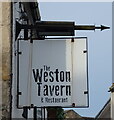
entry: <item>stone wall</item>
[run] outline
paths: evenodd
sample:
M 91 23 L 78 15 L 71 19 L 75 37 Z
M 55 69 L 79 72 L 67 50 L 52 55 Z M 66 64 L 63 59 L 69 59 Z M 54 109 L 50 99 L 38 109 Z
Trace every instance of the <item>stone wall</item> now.
M 0 46 L 2 49 L 0 52 L 0 57 L 2 57 L 1 60 L 2 60 L 2 64 L 0 64 L 0 72 L 2 76 L 2 79 L 0 79 L 0 84 L 1 82 L 0 87 L 2 84 L 1 90 L 2 88 L 2 105 L 0 105 L 1 106 L 0 111 L 2 111 L 2 118 L 10 118 L 10 112 L 11 94 L 10 90 L 11 80 L 11 3 L 9 2 L 0 2 L 0 30 Z

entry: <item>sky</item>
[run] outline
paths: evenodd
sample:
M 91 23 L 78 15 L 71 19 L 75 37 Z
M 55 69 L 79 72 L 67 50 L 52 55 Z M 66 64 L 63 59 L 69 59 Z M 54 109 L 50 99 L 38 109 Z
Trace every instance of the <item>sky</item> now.
M 89 89 L 89 102 L 90 100 L 89 108 L 74 108 L 74 110 L 78 113 L 83 116 L 94 117 L 98 114 L 110 97 L 110 93 L 108 91 L 112 83 L 112 27 L 111 29 L 112 23 L 112 3 L 110 2 L 60 2 L 39 2 L 39 6 L 41 17 L 42 20 L 53 21 L 75 21 L 76 24 L 82 25 L 87 24 L 96 25 L 103 25 L 110 26 L 110 30 L 106 30 L 102 31 L 98 30 L 94 31 L 76 31 L 76 37 L 80 37 L 78 36 L 84 37 L 88 37 L 88 63 Z

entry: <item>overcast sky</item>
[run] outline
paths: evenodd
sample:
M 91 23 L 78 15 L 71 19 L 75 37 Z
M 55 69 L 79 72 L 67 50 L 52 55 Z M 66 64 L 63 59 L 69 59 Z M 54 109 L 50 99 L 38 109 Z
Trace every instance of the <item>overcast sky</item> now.
M 88 38 L 88 55 L 89 79 L 90 107 L 88 108 L 73 109 L 76 111 L 81 115 L 84 116 L 88 116 L 95 117 L 105 104 L 108 100 L 110 96 L 110 93 L 108 93 L 108 90 L 111 85 L 112 81 L 112 32 L 112 27 L 110 30 L 100 31 L 98 30 L 94 32 L 95 31 L 76 31 L 76 36 L 87 36 Z M 41 16 L 42 20 L 46 20 L 71 21 L 75 21 L 76 24 L 87 24 L 106 25 L 111 27 L 112 25 L 112 3 L 110 2 L 84 2 L 74 2 L 70 3 L 62 2 L 64 3 L 54 2 L 55 3 L 47 2 L 40 2 L 39 4 Z

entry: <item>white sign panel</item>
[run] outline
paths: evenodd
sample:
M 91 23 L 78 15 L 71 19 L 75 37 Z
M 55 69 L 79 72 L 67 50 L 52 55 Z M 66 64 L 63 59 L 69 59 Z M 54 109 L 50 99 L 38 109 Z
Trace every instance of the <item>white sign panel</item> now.
M 70 39 L 54 39 L 38 40 L 34 40 L 32 44 L 30 41 L 25 41 L 23 40 L 19 41 L 19 50 L 22 54 L 19 54 L 19 73 L 18 71 L 19 77 L 19 92 L 21 93 L 19 96 L 19 103 L 18 103 L 20 107 L 33 105 L 39 107 L 53 106 L 72 107 L 87 107 L 88 105 L 88 92 L 87 71 L 87 49 L 86 45 L 87 41 L 87 38 L 75 38 L 74 40 Z

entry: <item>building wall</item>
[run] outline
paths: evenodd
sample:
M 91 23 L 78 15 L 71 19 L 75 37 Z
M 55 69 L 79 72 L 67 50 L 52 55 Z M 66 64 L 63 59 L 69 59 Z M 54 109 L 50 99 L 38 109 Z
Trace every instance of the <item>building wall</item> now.
M 15 21 L 17 21 L 21 24 L 27 24 L 26 19 L 25 22 L 22 15 L 22 11 L 26 12 L 27 17 L 24 18 L 28 18 L 28 23 L 33 24 L 34 24 L 33 16 L 34 14 L 32 12 L 33 9 L 30 8 L 29 3 L 24 3 L 20 4 L 19 1 L 14 3 L 13 4 L 13 30 L 12 49 L 13 47 L 12 52 L 12 56 L 13 54 L 12 61 L 12 71 L 13 75 L 12 88 L 12 97 L 13 95 L 12 102 L 12 118 L 24 118 L 22 117 L 23 111 L 23 109 L 18 109 L 17 106 L 17 43 L 18 39 L 15 39 L 16 29 L 19 29 L 17 28 L 16 27 Z M 28 118 L 33 118 L 33 108 L 29 109 L 31 110 L 28 109 Z M 24 34 L 22 29 L 18 37 L 19 38 L 24 38 Z M 41 111 L 41 109 L 38 109 L 37 112 L 38 113 L 37 116 L 39 118 L 41 118 L 41 115 L 39 111 Z M 36 31 L 35 30 L 33 34 L 36 35 Z M 42 116 L 44 116 L 43 113 L 42 111 Z M 31 34 L 27 35 L 30 36 L 30 35 Z M 26 42 L 29 43 L 29 41 Z M 23 67 L 25 67 L 24 65 Z M 21 92 L 23 92 L 22 90 Z
M 4 118 L 9 118 L 10 116 L 10 107 L 11 99 L 10 101 L 11 96 L 10 92 L 11 80 L 11 3 L 9 2 L 0 2 L 0 12 L 1 10 L 0 17 L 0 30 L 1 28 L 0 33 L 1 31 L 0 38 L 1 38 L 0 41 L 0 46 L 2 46 L 2 52 L 0 49 L 0 54 L 2 57 L 2 63 L 0 67 L 0 73 L 2 73 L 1 76 L 2 74 L 2 79 L 0 79 L 0 86 L 2 86 L 2 105 L 0 105 L 1 106 L 0 111 L 2 111 L 2 113 L 1 117 Z
M 80 115 L 73 110 L 66 110 L 65 113 L 65 117 L 66 119 L 70 119 L 71 118 L 84 120 Z
M 15 41 L 15 31 L 16 29 L 15 20 L 19 20 L 20 22 L 21 12 L 19 1 L 17 2 L 0 2 L 0 78 L 1 76 L 0 83 L 0 119 L 5 118 L 3 119 L 10 118 L 23 118 L 22 116 L 23 110 L 21 109 L 17 109 L 17 91 L 16 93 L 17 87 L 17 83 L 16 78 L 17 74 L 15 70 L 16 70 L 16 56 L 15 56 L 17 48 L 16 49 L 17 41 Z M 31 9 L 28 10 L 26 7 L 26 9 L 29 15 L 28 17 L 28 18 L 32 20 L 29 21 L 33 21 L 32 18 L 29 13 Z M 27 113 L 29 113 L 29 117 L 33 117 L 33 111 L 32 109 Z M 22 31 L 21 36 L 23 35 L 23 32 Z M 41 117 L 40 115 L 37 117 Z
M 111 120 L 114 120 L 114 92 L 112 92 L 111 95 Z
M 15 75 L 17 75 L 16 70 L 17 63 L 16 65 L 17 58 L 16 60 L 17 57 L 15 56 L 17 53 L 17 41 L 15 39 L 16 30 L 15 32 L 16 28 L 17 30 L 16 26 L 15 21 L 20 19 L 20 14 L 21 16 L 20 12 L 21 14 L 21 9 L 19 7 L 19 2 L 13 2 L 12 4 L 13 10 L 12 8 L 13 16 L 12 15 L 13 23 L 13 35 L 12 42 L 13 40 L 12 45 L 12 71 L 13 75 L 12 86 L 12 111 L 11 115 L 12 113 L 12 118 L 22 118 L 22 111 L 23 113 L 22 109 L 17 109 L 17 78 L 16 80 L 17 76 Z
M 13 21 L 13 37 L 12 42 L 13 40 L 12 45 L 12 56 L 13 54 L 12 61 L 12 71 L 13 75 L 12 88 L 12 97 L 13 95 L 12 100 L 12 111 L 11 115 L 12 113 L 12 118 L 24 118 L 22 117 L 23 111 L 23 109 L 18 109 L 17 106 L 17 98 L 18 100 L 17 95 L 17 53 L 18 55 L 17 50 L 17 43 L 18 39 L 16 39 L 16 29 L 18 29 L 15 23 L 16 23 L 17 20 L 20 24 L 24 24 L 27 22 L 23 20 L 22 17 L 22 11 L 24 11 L 24 7 L 23 4 L 20 4 L 19 1 L 17 2 L 12 3 L 13 9 L 13 19 L 12 17 Z M 32 110 L 28 110 L 28 117 L 30 118 L 34 117 L 32 115 L 33 111 Z M 20 37 L 24 38 L 24 36 L 23 31 L 21 32 L 20 33 L 18 37 L 19 39 Z M 29 12 L 30 14 L 30 12 L 31 11 L 26 8 Z M 29 17 L 28 18 L 30 21 Z
M 109 119 L 110 120 L 111 118 L 110 114 L 111 116 L 111 99 L 109 99 L 102 109 L 95 118 L 95 120 L 104 119 Z
M 107 106 L 108 107 L 104 110 L 103 111 L 99 117 L 100 118 L 105 118 L 103 119 L 108 118 L 110 118 L 110 106 L 111 105 Z
M 0 9 L 0 118 L 1 120 L 2 112 L 2 38 L 1 40 L 2 32 L 2 25 L 1 27 L 2 23 L 2 17 L 1 17 L 2 15 L 2 11 Z M 2 4 L 0 2 L 0 8 L 2 8 Z

